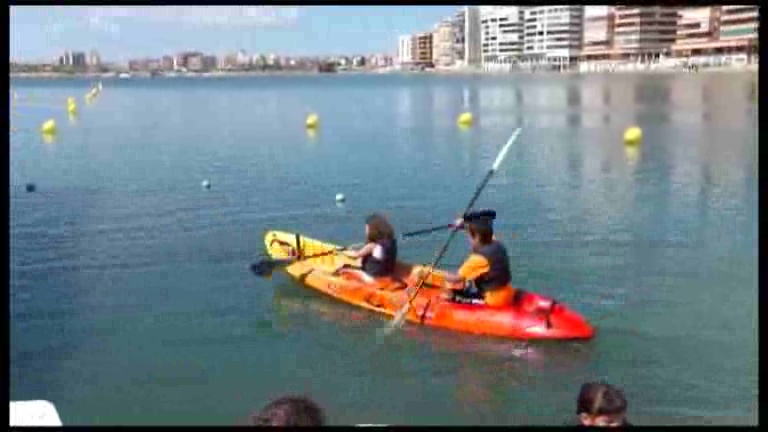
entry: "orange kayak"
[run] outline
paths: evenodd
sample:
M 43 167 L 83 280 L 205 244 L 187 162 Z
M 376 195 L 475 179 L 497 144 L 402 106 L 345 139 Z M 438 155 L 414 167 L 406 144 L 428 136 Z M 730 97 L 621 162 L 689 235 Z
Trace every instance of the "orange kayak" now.
M 482 304 L 458 303 L 443 296 L 444 281 L 441 271 L 434 271 L 417 295 L 407 316 L 409 322 L 462 332 L 524 340 L 541 339 L 591 339 L 595 330 L 582 316 L 565 305 L 545 296 L 525 291 L 514 306 L 493 307 Z M 284 268 L 288 274 L 306 286 L 349 304 L 387 315 L 394 316 L 405 304 L 418 280 L 416 276 L 423 266 L 398 262 L 395 276 L 374 279 L 358 270 L 348 268 L 357 264 L 357 260 L 338 254 L 330 254 L 312 258 L 299 260 Z M 337 245 L 296 234 L 279 231 L 268 231 L 265 236 L 266 252 L 274 259 L 283 259 L 298 255 L 303 256 L 317 255 L 337 249 Z

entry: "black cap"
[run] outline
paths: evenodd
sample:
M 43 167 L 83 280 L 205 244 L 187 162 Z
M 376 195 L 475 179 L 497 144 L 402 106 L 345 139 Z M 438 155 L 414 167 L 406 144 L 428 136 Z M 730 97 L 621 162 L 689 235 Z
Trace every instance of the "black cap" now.
M 470 211 L 464 215 L 463 219 L 465 223 L 478 226 L 479 225 L 486 226 L 492 228 L 493 226 L 493 221 L 496 217 L 496 212 L 491 209 L 482 209 L 478 210 Z

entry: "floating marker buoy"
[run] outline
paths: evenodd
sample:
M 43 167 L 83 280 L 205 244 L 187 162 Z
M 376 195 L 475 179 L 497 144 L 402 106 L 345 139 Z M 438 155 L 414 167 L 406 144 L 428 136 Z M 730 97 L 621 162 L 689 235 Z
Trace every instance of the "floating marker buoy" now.
M 345 202 L 346 199 L 344 195 L 340 193 L 338 193 L 339 194 L 336 194 L 335 200 L 338 204 L 339 203 Z
M 202 183 L 202 187 L 206 189 L 210 189 L 211 186 L 209 181 L 208 180 L 204 180 Z
M 461 114 L 460 114 L 457 119 L 457 123 L 461 126 L 465 126 L 466 127 L 472 125 L 473 121 L 473 115 L 469 112 L 465 112 Z
M 306 127 L 309 128 L 313 129 L 317 127 L 319 122 L 319 117 L 315 114 L 311 114 L 307 116 L 306 121 Z
M 56 133 L 56 124 L 55 120 L 51 119 L 42 124 L 41 128 L 41 132 L 44 134 L 48 135 L 52 135 Z
M 625 130 L 624 137 L 623 135 L 625 145 L 632 146 L 639 144 L 642 140 L 642 131 L 638 126 L 634 126 Z
M 27 183 L 25 186 L 26 193 L 27 192 L 35 192 L 36 188 L 36 185 L 33 183 Z
M 72 115 L 76 114 L 77 112 L 77 105 L 74 103 L 72 103 L 67 106 L 67 112 Z

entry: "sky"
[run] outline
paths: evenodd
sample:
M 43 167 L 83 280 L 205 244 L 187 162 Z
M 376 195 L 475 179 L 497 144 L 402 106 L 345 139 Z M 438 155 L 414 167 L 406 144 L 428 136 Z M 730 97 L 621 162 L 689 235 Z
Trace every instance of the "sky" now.
M 49 61 L 67 50 L 86 51 L 97 50 L 104 61 L 126 61 L 131 58 L 163 56 L 186 50 L 198 50 L 208 54 L 221 55 L 243 49 L 251 53 L 294 55 L 346 55 L 380 53 L 396 54 L 399 35 L 431 30 L 439 20 L 454 15 L 459 6 L 98 6 L 11 6 L 10 11 L 10 59 L 29 61 Z

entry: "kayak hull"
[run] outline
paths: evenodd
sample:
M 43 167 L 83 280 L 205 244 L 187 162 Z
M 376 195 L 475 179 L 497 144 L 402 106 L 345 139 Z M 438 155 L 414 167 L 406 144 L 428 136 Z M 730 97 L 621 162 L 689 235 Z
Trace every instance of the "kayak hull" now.
M 548 297 L 525 291 L 515 306 L 493 307 L 482 304 L 463 304 L 444 298 L 443 293 L 444 280 L 441 272 L 435 271 L 428 279 L 414 300 L 406 318 L 409 322 L 461 332 L 523 340 L 544 339 L 560 340 L 589 339 L 594 336 L 594 329 L 580 314 Z M 357 270 L 346 268 L 357 264 L 357 260 L 338 254 L 330 254 L 319 257 L 300 260 L 287 266 L 285 270 L 290 276 L 308 287 L 346 303 L 386 315 L 393 316 L 404 306 L 418 280 L 416 274 L 423 266 L 398 262 L 394 277 L 373 279 Z M 271 258 L 282 259 L 297 255 L 310 256 L 332 251 L 337 245 L 282 231 L 268 231 L 265 236 L 265 246 Z

